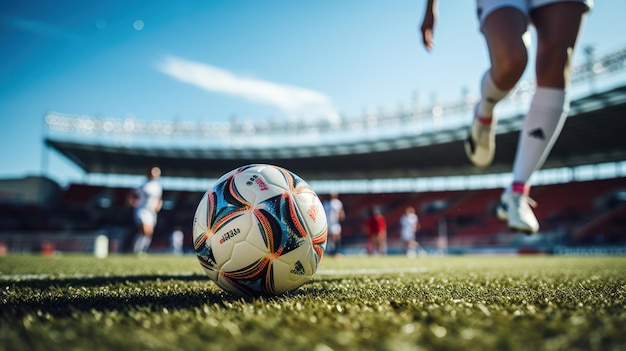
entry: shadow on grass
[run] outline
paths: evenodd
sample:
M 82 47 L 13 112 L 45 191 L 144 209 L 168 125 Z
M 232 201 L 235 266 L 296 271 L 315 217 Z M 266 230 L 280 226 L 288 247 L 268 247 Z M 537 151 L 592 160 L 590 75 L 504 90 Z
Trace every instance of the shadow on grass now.
M 0 318 L 19 317 L 29 314 L 44 314 L 61 317 L 88 311 L 113 311 L 124 312 L 145 309 L 153 311 L 188 309 L 210 304 L 226 305 L 243 299 L 228 294 L 222 291 L 216 291 L 210 279 L 203 275 L 140 275 L 136 276 L 73 278 L 50 278 L 16 281 L 0 281 L 0 298 Z M 200 282 L 200 286 L 189 283 Z
M 128 313 L 134 311 L 152 311 L 157 313 L 166 309 L 170 311 L 209 307 L 217 309 L 235 308 L 239 305 L 268 300 L 327 298 L 341 299 L 346 297 L 339 291 L 334 291 L 327 286 L 346 281 L 346 277 L 334 277 L 326 276 L 312 280 L 299 289 L 278 296 L 252 297 L 241 298 L 227 293 L 216 286 L 207 275 L 197 273 L 152 274 L 97 276 L 26 275 L 9 279 L 0 279 L 0 321 L 28 315 L 40 316 L 65 317 L 87 313 L 91 311 Z
M 171 280 L 188 282 L 193 281 L 204 281 L 211 282 L 210 278 L 206 275 L 201 274 L 177 275 L 132 275 L 126 276 L 96 277 L 65 278 L 59 277 L 34 279 L 10 280 L 0 281 L 0 289 L 13 288 L 21 289 L 26 288 L 36 289 L 67 288 L 72 287 L 79 288 L 91 288 L 104 286 L 128 285 L 146 283 L 155 283 L 161 281 L 167 281 Z
M 143 275 L 104 277 L 27 279 L 16 281 L 0 281 L 0 319 L 20 317 L 30 314 L 41 316 L 65 317 L 92 311 L 109 312 L 116 311 L 122 313 L 139 310 L 158 312 L 166 308 L 169 311 L 191 309 L 206 305 L 214 305 L 220 308 L 231 308 L 235 304 L 253 303 L 260 300 L 284 299 L 328 295 L 328 290 L 312 282 L 305 284 L 302 288 L 277 296 L 253 297 L 236 297 L 217 288 L 207 275 L 193 274 L 191 275 Z

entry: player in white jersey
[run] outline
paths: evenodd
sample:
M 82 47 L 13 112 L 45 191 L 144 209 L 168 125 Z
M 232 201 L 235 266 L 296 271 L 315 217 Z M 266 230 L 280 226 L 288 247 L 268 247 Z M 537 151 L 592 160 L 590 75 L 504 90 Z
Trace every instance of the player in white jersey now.
M 161 171 L 159 167 L 151 167 L 147 174 L 147 179 L 145 183 L 134 191 L 131 204 L 134 206 L 134 217 L 138 232 L 136 238 L 133 250 L 135 253 L 142 254 L 147 251 L 151 243 L 157 221 L 157 216 L 162 206 L 162 188 L 159 182 Z
M 326 252 L 331 255 L 337 257 L 339 254 L 341 239 L 342 228 L 341 223 L 345 218 L 345 212 L 343 206 L 343 204 L 336 193 L 330 194 L 330 199 L 323 204 L 325 209 L 328 227 L 328 240 Z
M 481 83 L 481 98 L 475 109 L 474 119 L 470 127 L 465 145 L 467 156 L 476 167 L 488 167 L 494 158 L 496 118 L 493 114 L 494 106 L 513 89 L 521 77 L 527 65 L 529 41 L 528 27 L 532 24 L 537 32 L 537 47 L 535 69 L 537 87 L 521 131 L 513 167 L 513 183 L 503 191 L 497 217 L 507 221 L 510 228 L 529 233 L 538 232 L 539 225 L 531 207 L 537 206 L 529 196 L 531 175 L 543 165 L 559 135 L 569 112 L 569 101 L 567 89 L 570 80 L 572 56 L 578 35 L 586 14 L 593 5 L 593 0 L 477 0 L 477 11 L 481 31 L 485 38 L 490 56 L 491 66 L 483 75 Z M 437 0 L 428 0 L 421 28 L 422 40 L 428 51 L 433 49 L 433 32 L 438 13 Z
M 411 258 L 416 256 L 419 248 L 420 250 L 419 244 L 416 238 L 416 232 L 421 228 L 418 215 L 417 215 L 414 207 L 409 206 L 405 208 L 405 211 L 400 220 L 401 232 L 401 238 L 406 255 Z

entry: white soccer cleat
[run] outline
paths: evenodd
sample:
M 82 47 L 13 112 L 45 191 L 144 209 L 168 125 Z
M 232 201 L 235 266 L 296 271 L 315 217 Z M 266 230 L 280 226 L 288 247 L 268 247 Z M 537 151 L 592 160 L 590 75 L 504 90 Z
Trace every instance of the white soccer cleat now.
M 473 122 L 469 129 L 467 138 L 464 143 L 466 153 L 468 158 L 476 167 L 485 168 L 491 164 L 493 160 L 495 152 L 495 126 L 491 124 L 485 124 L 480 122 L 476 113 Z
M 500 203 L 497 208 L 497 214 L 498 218 L 506 222 L 507 220 L 509 228 L 530 234 L 536 233 L 539 229 L 539 225 L 531 207 L 536 207 L 537 203 L 527 195 L 512 192 L 510 193 L 505 192 L 501 197 Z

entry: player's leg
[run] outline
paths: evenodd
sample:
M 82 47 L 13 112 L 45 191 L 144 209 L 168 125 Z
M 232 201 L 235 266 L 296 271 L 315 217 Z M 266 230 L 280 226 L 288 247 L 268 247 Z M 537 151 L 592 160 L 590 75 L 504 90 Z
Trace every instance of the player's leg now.
M 152 230 L 150 225 L 144 222 L 140 224 L 140 232 L 138 233 L 134 248 L 134 253 L 138 254 L 142 254 L 146 252 L 151 242 L 152 236 Z
M 405 253 L 407 257 L 412 258 L 417 256 L 417 252 L 418 244 L 416 240 L 414 239 L 408 239 L 410 240 L 406 241 L 406 246 Z
M 149 222 L 151 223 L 146 223 L 144 229 L 143 252 L 147 252 L 152 240 L 154 232 L 154 226 L 153 222 Z
M 373 255 L 375 247 L 374 244 L 374 237 L 370 235 L 371 236 L 368 236 L 366 244 L 366 251 L 368 256 L 369 256 Z
M 529 232 L 536 232 L 539 226 L 531 208 L 528 196 L 530 190 L 529 181 L 534 171 L 543 165 L 559 135 L 566 120 L 569 109 L 569 101 L 566 93 L 570 72 L 571 58 L 584 15 L 589 8 L 584 4 L 579 2 L 558 2 L 531 10 L 531 18 L 537 30 L 537 58 L 536 62 L 537 88 L 520 134 L 513 170 L 513 184 L 503 196 L 503 200 L 508 208 L 506 216 L 510 227 Z
M 134 214 L 134 218 L 135 226 L 136 231 L 133 244 L 133 253 L 139 253 L 141 250 L 142 243 L 142 239 L 144 235 L 144 229 L 143 220 L 141 214 L 141 210 L 135 210 Z
M 335 240 L 335 247 L 333 252 L 333 256 L 335 257 L 339 257 L 340 256 L 341 242 L 341 232 L 339 232 L 336 237 Z
M 479 12 L 490 11 L 485 15 L 481 15 L 481 29 L 485 38 L 489 52 L 491 67 L 484 74 L 481 81 L 481 98 L 476 106 L 474 119 L 465 146 L 466 153 L 471 162 L 478 167 L 486 167 L 490 165 L 493 159 L 495 151 L 495 130 L 496 120 L 493 115 L 494 106 L 504 98 L 516 84 L 525 70 L 528 58 L 525 36 L 528 21 L 523 8 L 518 7 L 514 4 L 496 8 L 480 8 L 492 3 L 484 1 L 478 1 Z
M 382 243 L 380 234 L 376 234 L 373 239 L 374 241 L 374 254 L 379 255 L 383 254 L 382 253 Z
M 508 92 L 515 86 L 524 72 L 527 64 L 528 58 L 526 35 L 528 23 L 527 17 L 523 10 L 516 7 L 501 7 L 491 12 L 484 20 L 481 26 L 481 30 L 485 38 L 489 53 L 491 65 L 488 78 L 491 78 L 494 88 L 502 92 Z
M 387 254 L 387 241 L 386 236 L 385 234 L 381 234 L 380 236 L 379 234 L 379 255 L 384 256 Z
M 139 222 L 139 229 L 138 238 L 135 244 L 134 252 L 139 254 L 146 253 L 151 243 L 156 223 L 156 214 L 144 209 L 143 209 L 138 212 Z
M 328 244 L 327 248 L 330 255 L 334 255 L 336 253 L 337 249 L 337 239 L 335 233 L 331 233 L 329 236 Z
M 584 15 L 588 9 L 585 4 L 578 2 L 559 2 L 535 9 L 531 13 L 532 20 L 537 30 L 537 48 L 536 73 L 537 89 L 534 96 L 520 136 L 518 151 L 514 167 L 514 180 L 526 183 L 534 171 L 542 166 L 559 134 L 566 119 L 569 108 L 569 101 L 566 94 L 566 87 L 569 81 L 571 58 Z

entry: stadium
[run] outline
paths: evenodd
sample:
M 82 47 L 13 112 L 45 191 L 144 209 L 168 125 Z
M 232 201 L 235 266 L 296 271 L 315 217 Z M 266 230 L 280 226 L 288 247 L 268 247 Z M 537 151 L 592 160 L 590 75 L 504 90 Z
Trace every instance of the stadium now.
M 143 174 L 150 165 L 159 165 L 169 180 L 170 188 L 165 183 L 164 206 L 156 230 L 153 251 L 168 251 L 170 234 L 175 226 L 186 230 L 185 250 L 191 251 L 190 226 L 195 208 L 204 192 L 223 174 L 242 165 L 260 163 L 274 164 L 289 169 L 309 181 L 323 199 L 332 192 L 341 194 L 347 213 L 342 247 L 349 253 L 363 252 L 364 239 L 361 228 L 367 209 L 376 206 L 382 209 L 389 225 L 389 246 L 392 253 L 400 249 L 399 220 L 404 208 L 411 206 L 417 208 L 422 227 L 418 240 L 427 251 L 451 253 L 480 252 L 553 252 L 585 249 L 624 253 L 626 146 L 623 137 L 624 123 L 621 117 L 626 107 L 626 86 L 611 82 L 603 91 L 591 91 L 589 83 L 612 79 L 623 71 L 626 50 L 621 49 L 576 68 L 574 84 L 581 92 L 571 105 L 571 112 L 561 137 L 535 182 L 534 196 L 541 206 L 536 209 L 542 230 L 538 235 L 530 237 L 512 232 L 492 215 L 507 173 L 511 169 L 521 118 L 520 107 L 533 85 L 525 82 L 508 98 L 497 133 L 497 150 L 493 164 L 487 171 L 477 170 L 465 157 L 462 144 L 473 103 L 471 95 L 446 104 L 422 106 L 418 103 L 408 110 L 386 115 L 368 115 L 332 124 L 328 122 L 282 124 L 256 123 L 251 121 L 205 124 L 177 120 L 152 122 L 50 113 L 45 116 L 47 131 L 44 141 L 47 152 L 57 152 L 93 178 L 105 179 L 105 184 L 73 183 L 62 189 L 50 179 L 3 180 L 2 240 L 6 250 L 21 252 L 43 247 L 64 252 L 89 251 L 95 237 L 103 233 L 109 238 L 111 253 L 127 252 L 132 221 L 125 197 L 140 181 L 130 185 L 106 185 L 125 176 Z M 31 233 L 26 240 L 20 231 Z
M 44 152 L 57 154 L 85 172 L 85 181 L 61 185 L 45 175 L 55 172 L 46 169 L 40 176 L 0 180 L 0 350 L 64 349 L 167 350 L 427 350 L 431 349 L 504 350 L 626 350 L 624 333 L 626 289 L 626 142 L 624 138 L 626 105 L 626 49 L 620 49 L 576 67 L 573 82 L 577 90 L 566 125 L 543 170 L 535 176 L 532 196 L 541 206 L 535 209 L 542 230 L 533 236 L 513 232 L 493 215 L 503 184 L 507 184 L 520 126 L 533 84 L 524 81 L 504 103 L 497 133 L 497 151 L 493 165 L 486 172 L 472 167 L 462 150 L 475 99 L 467 94 L 458 101 L 422 103 L 417 97 L 412 107 L 392 113 L 373 112 L 357 118 L 333 121 L 280 123 L 246 120 L 217 123 L 183 121 L 146 121 L 51 112 L 44 116 L 46 131 L 42 141 Z M 346 209 L 340 258 L 325 257 L 315 278 L 297 290 L 283 296 L 246 299 L 234 297 L 220 290 L 202 273 L 195 257 L 191 233 L 194 212 L 205 191 L 223 174 L 244 164 L 277 164 L 304 178 L 323 200 L 337 192 Z M 134 234 L 132 211 L 126 200 L 148 167 L 157 165 L 163 170 L 164 201 L 148 256 L 132 255 L 130 247 Z M 372 206 L 381 209 L 389 225 L 388 256 L 367 257 L 362 222 Z M 400 217 L 407 205 L 417 208 L 421 226 L 417 239 L 425 254 L 412 260 L 404 255 L 400 239 Z M 185 232 L 184 256 L 171 255 L 170 236 L 177 226 Z

